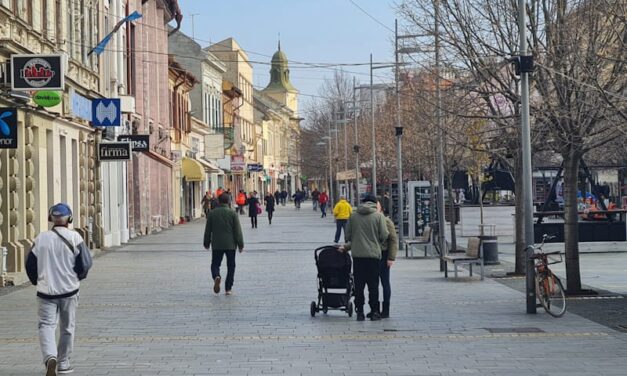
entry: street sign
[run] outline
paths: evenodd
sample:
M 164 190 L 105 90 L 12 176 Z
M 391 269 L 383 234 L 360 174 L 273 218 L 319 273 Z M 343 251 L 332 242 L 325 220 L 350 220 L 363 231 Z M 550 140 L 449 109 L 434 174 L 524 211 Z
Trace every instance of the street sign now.
M 132 151 L 136 152 L 140 152 L 149 151 L 149 135 L 118 135 L 118 141 L 123 142 L 127 142 L 131 143 Z
M 99 98 L 92 100 L 92 117 L 91 121 L 94 126 L 121 126 L 121 104 L 119 98 Z
M 263 171 L 263 165 L 256 163 L 252 164 L 248 164 L 247 167 L 247 171 L 250 172 L 258 172 Z
M 69 91 L 70 95 L 70 111 L 71 115 L 82 119 L 87 121 L 91 121 L 93 117 L 92 112 L 92 101 L 89 99 L 77 93 L 76 93 L 71 87 Z
M 34 103 L 42 107 L 53 107 L 59 104 L 62 100 L 62 96 L 59 92 L 55 91 L 44 90 L 42 91 L 38 91 L 34 94 L 32 98 Z
M 244 156 L 242 155 L 231 155 L 231 171 L 234 172 L 243 172 L 246 166 Z
M 0 148 L 5 149 L 13 149 L 17 148 L 17 108 L 0 108 Z
M 100 161 L 111 161 L 130 160 L 131 154 L 131 144 L 128 142 L 113 142 L 109 143 L 100 143 L 98 146 L 98 157 Z
M 24 55 L 13 54 L 11 58 L 12 90 L 23 90 L 27 91 L 36 90 L 64 90 L 65 66 L 65 57 L 61 54 L 35 55 L 34 54 Z

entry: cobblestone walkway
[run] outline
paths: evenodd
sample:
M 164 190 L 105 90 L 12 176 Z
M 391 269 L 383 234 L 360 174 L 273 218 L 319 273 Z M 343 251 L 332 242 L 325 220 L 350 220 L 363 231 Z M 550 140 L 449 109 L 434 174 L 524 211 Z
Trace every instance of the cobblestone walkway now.
M 271 227 L 264 216 L 259 218 L 259 229 L 251 230 L 247 217 L 241 217 L 245 233 L 245 253 L 237 255 L 237 270 L 233 296 L 215 295 L 211 290 L 209 271 L 210 254 L 202 248 L 203 221 L 182 225 L 158 234 L 138 239 L 97 259 L 88 280 L 82 284 L 73 364 L 77 375 L 450 375 L 466 374 L 489 375 L 626 375 L 627 335 L 569 313 L 559 320 L 540 312 L 536 315 L 526 315 L 523 294 L 491 280 L 462 278 L 458 281 L 444 280 L 437 260 L 406 260 L 401 257 L 393 267 L 392 318 L 378 322 L 358 322 L 337 311 L 310 318 L 309 303 L 317 297 L 313 249 L 332 241 L 334 226 L 332 219 L 322 219 L 305 204 L 299 213 L 291 207 L 280 207 Z M 0 296 L 0 376 L 43 374 L 37 337 L 35 289 L 31 286 Z

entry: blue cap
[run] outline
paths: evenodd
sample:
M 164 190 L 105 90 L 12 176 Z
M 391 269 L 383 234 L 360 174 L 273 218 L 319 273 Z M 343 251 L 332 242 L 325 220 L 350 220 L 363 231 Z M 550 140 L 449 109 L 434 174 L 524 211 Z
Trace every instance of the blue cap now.
M 68 204 L 62 203 L 58 203 L 50 208 L 49 213 L 51 216 L 56 217 L 62 217 L 71 216 L 72 212 Z

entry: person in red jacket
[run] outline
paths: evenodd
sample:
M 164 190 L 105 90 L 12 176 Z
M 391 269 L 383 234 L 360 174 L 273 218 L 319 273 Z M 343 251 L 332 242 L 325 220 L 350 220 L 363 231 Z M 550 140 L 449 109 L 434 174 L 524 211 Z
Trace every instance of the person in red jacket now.
M 326 217 L 326 212 L 327 204 L 329 200 L 329 198 L 326 192 L 326 190 L 323 190 L 319 195 L 318 200 L 322 214 L 321 217 L 322 218 Z
M 246 195 L 244 191 L 242 190 L 240 190 L 236 198 L 236 203 L 238 207 L 238 211 L 240 215 L 243 214 L 244 214 L 244 209 L 243 209 L 247 202 Z

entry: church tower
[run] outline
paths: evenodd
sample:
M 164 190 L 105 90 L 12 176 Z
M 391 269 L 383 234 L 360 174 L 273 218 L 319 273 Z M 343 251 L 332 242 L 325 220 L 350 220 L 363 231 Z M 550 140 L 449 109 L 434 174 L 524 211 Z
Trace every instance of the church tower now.
M 298 91 L 292 84 L 289 77 L 288 61 L 286 55 L 281 49 L 280 40 L 278 43 L 278 51 L 272 56 L 270 73 L 271 75 L 270 82 L 262 92 L 277 101 L 289 108 L 296 115 L 298 111 Z

